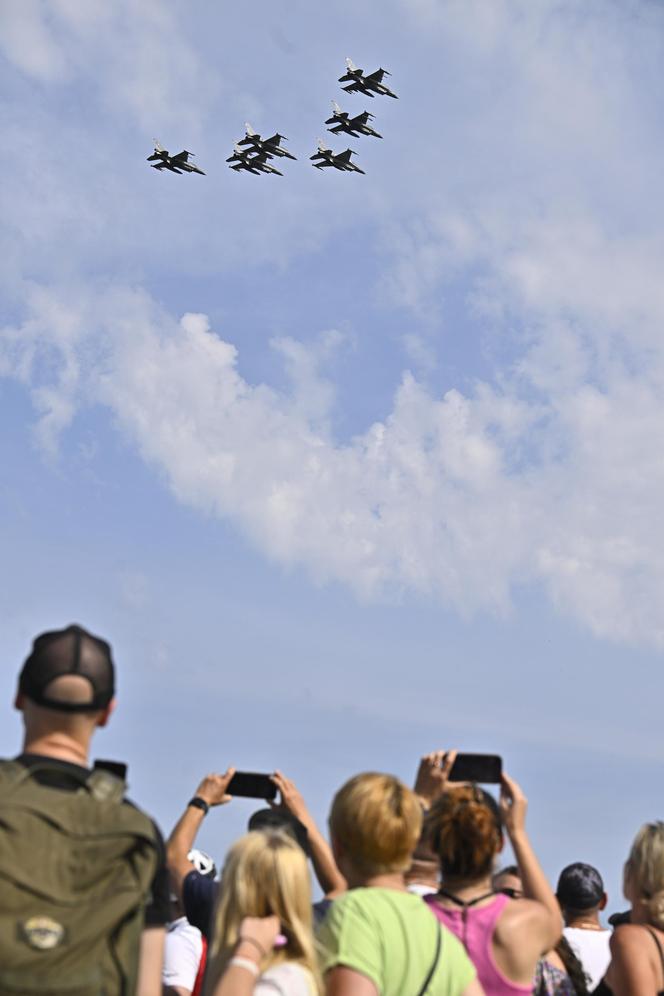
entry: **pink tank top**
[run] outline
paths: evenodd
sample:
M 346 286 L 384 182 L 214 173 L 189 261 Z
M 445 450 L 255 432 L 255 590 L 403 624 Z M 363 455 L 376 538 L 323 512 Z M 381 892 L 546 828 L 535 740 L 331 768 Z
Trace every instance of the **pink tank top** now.
M 451 931 L 464 945 L 470 958 L 474 965 L 486 996 L 524 996 L 533 992 L 533 986 L 521 986 L 506 978 L 496 964 L 492 949 L 493 935 L 497 921 L 509 900 L 507 896 L 500 894 L 493 901 L 482 907 L 468 907 L 464 909 L 450 909 L 440 906 L 433 895 L 425 897 L 425 900 L 441 923 Z

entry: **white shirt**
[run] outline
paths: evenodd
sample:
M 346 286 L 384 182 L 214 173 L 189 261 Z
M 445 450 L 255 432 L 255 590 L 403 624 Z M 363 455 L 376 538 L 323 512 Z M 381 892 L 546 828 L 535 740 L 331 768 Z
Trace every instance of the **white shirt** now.
M 575 927 L 565 927 L 563 933 L 581 962 L 585 972 L 590 978 L 589 990 L 592 991 L 602 979 L 611 960 L 610 945 L 611 930 L 605 929 L 597 930 Z
M 164 986 L 179 987 L 192 991 L 195 984 L 203 949 L 203 944 L 200 931 L 189 923 L 184 916 L 172 922 L 168 927 L 165 938 L 164 959 L 162 973 L 162 981 Z
M 274 996 L 279 993 L 283 996 L 314 996 L 315 991 L 313 979 L 310 972 L 303 966 L 296 962 L 285 962 L 270 968 L 260 977 L 254 988 L 254 996 Z

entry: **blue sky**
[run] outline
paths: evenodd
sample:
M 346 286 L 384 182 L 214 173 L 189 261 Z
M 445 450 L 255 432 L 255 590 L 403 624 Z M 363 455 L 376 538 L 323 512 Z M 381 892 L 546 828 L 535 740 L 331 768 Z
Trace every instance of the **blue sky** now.
M 664 12 L 656 3 L 583 0 L 404 0 L 240 5 L 21 0 L 0 14 L 1 89 L 7 160 L 0 197 L 2 223 L 0 345 L 0 531 L 5 569 L 0 587 L 2 687 L 9 703 L 18 668 L 36 631 L 76 620 L 110 638 L 116 650 L 122 704 L 97 753 L 129 760 L 134 791 L 168 829 L 204 771 L 231 763 L 258 771 L 279 765 L 298 781 L 322 820 L 334 789 L 355 770 L 380 766 L 410 778 L 420 752 L 439 746 L 498 751 L 530 795 L 533 833 L 551 876 L 570 860 L 596 860 L 615 895 L 628 842 L 642 821 L 658 816 L 664 589 L 661 429 L 664 376 L 661 199 Z M 352 139 L 366 177 L 315 171 L 308 163 L 333 97 L 352 112 L 370 109 L 385 140 Z M 262 133 L 283 131 L 298 158 L 280 177 L 236 176 L 224 163 L 247 120 Z M 399 101 L 342 95 L 336 82 L 347 55 L 364 68 L 388 67 Z M 158 175 L 145 162 L 155 136 L 170 149 L 193 148 L 207 176 Z M 251 804 L 238 802 L 206 822 L 204 841 L 218 856 L 242 826 Z M 15 749 L 18 721 L 3 726 L 0 749 Z

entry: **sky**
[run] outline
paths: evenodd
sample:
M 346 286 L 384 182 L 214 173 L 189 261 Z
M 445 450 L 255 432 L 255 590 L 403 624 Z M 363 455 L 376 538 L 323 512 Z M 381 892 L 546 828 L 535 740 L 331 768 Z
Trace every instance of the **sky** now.
M 250 5 L 164 0 L 9 0 L 0 6 L 0 98 L 6 154 L 0 193 L 0 614 L 1 688 L 8 719 L 0 729 L 0 750 L 10 756 L 20 745 L 20 718 L 11 708 L 17 672 L 37 632 L 77 621 L 112 641 L 118 670 L 119 710 L 95 744 L 96 755 L 128 761 L 132 793 L 168 831 L 208 769 L 283 770 L 295 780 L 323 823 L 335 788 L 360 769 L 390 770 L 410 781 L 421 753 L 444 746 L 499 753 L 530 799 L 529 827 L 549 876 L 576 859 L 598 865 L 618 909 L 622 863 L 638 826 L 661 815 L 662 741 L 658 735 L 664 680 L 664 462 L 661 445 L 664 370 L 663 7 L 650 0 L 357 0 L 258 0 Z M 383 138 L 347 139 L 366 176 L 310 168 L 318 137 L 342 151 L 348 143 L 324 131 L 333 98 L 353 114 L 369 109 Z M 285 133 L 296 157 L 279 176 L 236 175 L 224 163 L 247 120 L 261 134 Z M 206 819 L 200 842 L 219 858 L 245 825 L 253 803 L 238 800 Z M 348 56 L 369 73 L 382 65 L 399 100 L 345 95 L 337 82 Z M 146 161 L 156 138 L 172 152 L 191 148 L 206 176 L 157 173 Z

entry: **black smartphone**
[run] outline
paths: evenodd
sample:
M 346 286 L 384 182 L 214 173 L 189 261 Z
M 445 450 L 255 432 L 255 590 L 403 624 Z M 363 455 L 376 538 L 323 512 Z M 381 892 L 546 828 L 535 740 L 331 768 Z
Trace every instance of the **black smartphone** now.
M 502 761 L 501 756 L 486 754 L 458 753 L 449 775 L 449 781 L 458 781 L 488 784 L 496 784 L 501 782 L 502 768 Z
M 276 799 L 277 788 L 269 775 L 265 774 L 238 771 L 234 775 L 228 785 L 227 791 L 229 795 L 234 796 L 271 800 Z
M 123 763 L 110 760 L 98 759 L 94 763 L 94 769 L 107 771 L 125 782 L 127 773 L 127 765 Z

